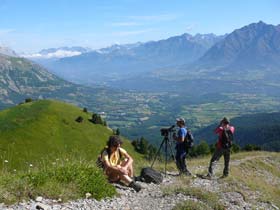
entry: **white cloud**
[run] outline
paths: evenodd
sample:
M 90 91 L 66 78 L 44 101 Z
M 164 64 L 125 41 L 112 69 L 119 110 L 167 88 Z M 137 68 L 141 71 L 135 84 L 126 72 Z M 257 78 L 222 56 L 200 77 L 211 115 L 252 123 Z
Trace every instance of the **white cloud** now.
M 59 50 L 53 53 L 52 53 L 47 54 L 52 57 L 69 57 L 79 55 L 82 53 L 77 51 L 71 51 Z
M 34 59 L 39 58 L 45 59 L 54 58 L 58 58 L 69 57 L 76 56 L 81 54 L 81 52 L 75 51 L 58 50 L 58 51 L 52 53 L 44 54 L 37 53 L 33 54 L 28 54 L 22 55 L 23 57 L 30 58 L 36 58 Z

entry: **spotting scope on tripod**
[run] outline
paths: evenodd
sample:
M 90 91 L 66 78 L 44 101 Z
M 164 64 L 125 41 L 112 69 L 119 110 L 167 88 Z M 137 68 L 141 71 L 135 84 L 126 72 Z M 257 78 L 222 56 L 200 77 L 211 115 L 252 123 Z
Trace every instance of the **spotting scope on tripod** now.
M 169 153 L 168 152 L 168 148 L 171 153 L 172 159 L 176 162 L 175 158 L 171 144 L 170 140 L 171 138 L 172 132 L 173 134 L 176 130 L 175 129 L 175 125 L 172 125 L 172 126 L 168 128 L 164 128 L 160 129 L 161 135 L 162 137 L 163 135 L 163 139 L 157 152 L 153 160 L 151 167 L 152 168 L 156 159 L 157 159 L 160 154 L 160 152 L 163 146 L 164 146 L 165 158 L 165 176 L 166 174 L 166 169 L 168 158 L 168 154 L 171 154 Z

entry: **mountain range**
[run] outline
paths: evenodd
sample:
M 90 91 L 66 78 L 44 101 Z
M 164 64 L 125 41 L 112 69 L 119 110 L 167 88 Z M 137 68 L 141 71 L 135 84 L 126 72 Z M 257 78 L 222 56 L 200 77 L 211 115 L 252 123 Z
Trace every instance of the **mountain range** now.
M 217 36 L 213 34 L 198 34 L 194 36 L 187 34 L 176 36 L 163 40 L 123 45 L 114 45 L 110 47 L 88 52 L 75 56 L 63 58 L 43 64 L 52 72 L 70 81 L 83 84 L 106 84 L 110 86 L 129 89 L 137 89 L 141 90 L 141 84 L 155 83 L 150 88 L 158 87 L 158 83 L 166 83 L 166 81 L 174 81 L 194 79 L 203 79 L 240 80 L 256 80 L 263 79 L 272 82 L 278 81 L 280 77 L 279 71 L 280 63 L 280 27 L 261 22 L 250 24 L 223 36 Z
M 178 66 L 174 66 L 159 68 L 145 74 L 139 75 L 121 80 L 111 82 L 110 85 L 121 88 L 142 90 L 167 91 L 173 90 L 175 91 L 196 89 L 200 86 L 207 86 L 214 91 L 217 87 L 217 93 L 222 86 L 227 90 L 235 91 L 236 90 L 245 92 L 249 89 L 258 92 L 266 93 L 279 86 L 278 82 L 280 78 L 280 33 L 279 26 L 270 25 L 260 21 L 261 22 L 251 24 L 235 30 L 226 36 L 207 50 L 200 58 L 190 63 Z M 176 88 L 172 88 L 174 83 L 176 81 Z M 214 84 L 210 87 L 208 84 Z
M 169 66 L 180 65 L 192 62 L 202 56 L 210 47 L 223 38 L 223 36 L 217 36 L 213 34 L 206 34 L 204 35 L 198 34 L 194 36 L 188 34 L 184 34 L 179 36 L 171 37 L 165 40 L 156 41 L 152 41 L 145 43 L 139 43 L 123 45 L 114 45 L 108 48 L 93 51 L 79 55 L 60 59 L 50 63 L 41 63 L 51 71 L 56 74 L 70 81 L 86 84 L 95 84 L 128 77 L 133 76 L 151 71 L 155 69 Z

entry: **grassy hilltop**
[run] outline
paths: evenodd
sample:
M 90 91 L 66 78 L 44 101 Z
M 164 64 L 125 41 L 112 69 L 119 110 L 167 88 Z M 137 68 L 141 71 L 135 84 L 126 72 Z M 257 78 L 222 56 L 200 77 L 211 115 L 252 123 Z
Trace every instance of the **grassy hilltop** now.
M 25 199 L 34 199 L 39 195 L 51 198 L 60 198 L 64 200 L 75 199 L 84 197 L 85 193 L 91 193 L 94 198 L 99 199 L 106 197 L 110 197 L 116 194 L 115 188 L 107 182 L 106 178 L 101 170 L 95 166 L 95 162 L 101 150 L 105 146 L 109 136 L 113 133 L 111 129 L 102 125 L 94 124 L 88 120 L 92 118 L 92 113 L 83 112 L 82 109 L 73 105 L 57 101 L 47 100 L 41 100 L 33 102 L 26 103 L 4 110 L 0 114 L 0 202 L 11 203 Z M 133 147 L 127 139 L 123 139 L 124 143 L 123 147 L 127 150 L 138 163 L 142 161 L 142 156 L 135 152 Z M 80 116 L 84 118 L 83 122 L 79 123 L 75 121 Z
M 106 144 L 107 139 L 112 134 L 112 130 L 105 126 L 92 124 L 89 120 L 92 114 L 83 112 L 81 108 L 65 103 L 57 101 L 45 100 L 22 104 L 5 110 L 0 113 L 0 169 L 4 167 L 9 170 L 20 169 L 27 169 L 31 163 L 33 167 L 43 162 L 52 162 L 59 159 L 76 159 L 95 160 L 100 151 Z M 124 146 L 136 159 L 140 157 L 133 149 L 129 141 L 124 140 Z M 84 120 L 82 123 L 78 123 L 74 120 L 79 116 L 82 116 Z

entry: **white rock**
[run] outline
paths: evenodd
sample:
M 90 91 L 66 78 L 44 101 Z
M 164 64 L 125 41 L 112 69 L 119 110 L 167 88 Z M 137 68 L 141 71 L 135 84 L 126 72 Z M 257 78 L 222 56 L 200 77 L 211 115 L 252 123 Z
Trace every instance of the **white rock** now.
M 86 198 L 87 199 L 88 199 L 93 195 L 91 193 L 87 193 L 85 194 Z
M 35 200 L 38 202 L 42 202 L 43 198 L 44 197 L 39 196 L 38 197 L 37 196 Z
M 36 209 L 45 210 L 51 210 L 51 207 L 45 204 L 41 203 L 37 203 L 36 205 Z

